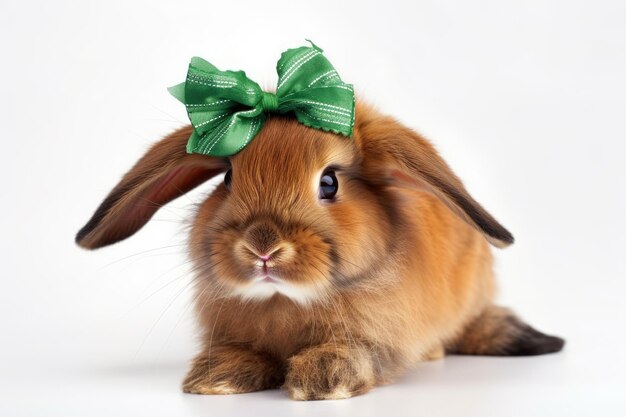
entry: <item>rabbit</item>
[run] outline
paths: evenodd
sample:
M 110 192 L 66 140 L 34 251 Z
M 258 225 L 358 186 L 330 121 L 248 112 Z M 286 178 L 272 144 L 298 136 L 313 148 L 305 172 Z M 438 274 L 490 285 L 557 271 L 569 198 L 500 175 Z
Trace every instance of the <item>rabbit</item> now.
M 514 237 L 475 200 L 428 140 L 359 99 L 357 103 L 353 138 L 306 127 L 290 117 L 271 115 L 257 136 L 245 149 L 228 159 L 187 153 L 184 146 L 192 130 L 191 125 L 181 128 L 154 145 L 117 184 L 75 238 L 82 248 L 93 249 L 119 242 L 137 232 L 161 206 L 223 172 L 224 179 L 199 206 L 189 233 L 189 251 L 196 270 L 196 309 L 203 346 L 182 384 L 183 392 L 201 394 L 233 394 L 283 387 L 294 400 L 342 399 L 365 393 L 377 385 L 389 383 L 419 361 L 438 359 L 448 354 L 514 356 L 537 355 L 561 351 L 565 340 L 536 331 L 508 309 L 493 303 L 495 288 L 490 244 L 501 249 L 513 243 Z

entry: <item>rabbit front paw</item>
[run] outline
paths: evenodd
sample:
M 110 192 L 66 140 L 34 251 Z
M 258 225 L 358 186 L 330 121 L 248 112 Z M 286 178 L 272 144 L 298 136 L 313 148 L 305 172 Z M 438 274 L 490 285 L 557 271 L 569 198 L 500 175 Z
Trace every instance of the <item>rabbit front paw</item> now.
M 375 382 L 374 370 L 369 352 L 363 348 L 331 343 L 308 348 L 289 359 L 289 365 L 284 386 L 293 400 L 322 400 L 347 398 L 364 393 L 370 390 Z
M 266 355 L 238 346 L 216 346 L 206 350 L 195 359 L 190 370 L 183 383 L 183 391 L 188 393 L 214 395 L 219 394 L 231 394 L 251 392 L 279 387 L 283 381 L 281 370 L 279 365 Z

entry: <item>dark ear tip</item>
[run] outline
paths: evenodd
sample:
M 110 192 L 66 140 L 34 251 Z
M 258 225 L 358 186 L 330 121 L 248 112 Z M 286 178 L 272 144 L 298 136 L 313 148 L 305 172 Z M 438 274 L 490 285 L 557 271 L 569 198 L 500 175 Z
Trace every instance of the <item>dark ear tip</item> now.
M 504 235 L 501 239 L 507 244 L 507 246 L 511 245 L 515 243 L 515 239 L 511 232 L 510 232 L 506 229 L 504 229 L 505 234 Z
M 80 247 L 84 249 L 93 250 L 91 249 L 96 249 L 96 246 L 93 246 L 86 238 L 89 232 L 89 231 L 86 226 L 79 230 L 75 237 L 75 243 Z
M 488 241 L 494 246 L 501 249 L 505 248 L 514 244 L 515 240 L 514 236 L 506 229 L 502 228 L 502 230 L 497 233 L 486 235 Z

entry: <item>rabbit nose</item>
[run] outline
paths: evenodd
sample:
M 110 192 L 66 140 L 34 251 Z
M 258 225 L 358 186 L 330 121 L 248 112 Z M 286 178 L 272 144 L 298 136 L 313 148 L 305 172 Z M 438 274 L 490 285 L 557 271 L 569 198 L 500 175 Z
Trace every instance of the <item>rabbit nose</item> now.
M 256 266 L 263 267 L 267 267 L 268 265 L 271 261 L 273 257 L 280 249 L 278 246 L 269 253 L 265 254 L 258 254 L 252 250 L 248 247 L 248 251 L 249 250 L 253 253 L 259 258 L 255 263 Z
M 261 262 L 265 262 L 269 261 L 273 253 L 277 251 L 281 240 L 277 230 L 273 225 L 266 223 L 254 224 L 246 230 L 243 237 L 245 247 L 253 254 L 258 257 Z

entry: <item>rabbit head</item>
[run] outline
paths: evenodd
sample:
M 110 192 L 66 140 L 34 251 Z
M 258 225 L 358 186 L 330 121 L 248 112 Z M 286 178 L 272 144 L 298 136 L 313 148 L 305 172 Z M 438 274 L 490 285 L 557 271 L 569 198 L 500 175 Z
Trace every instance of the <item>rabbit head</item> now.
M 226 173 L 224 180 L 200 206 L 191 230 L 190 252 L 201 273 L 234 296 L 250 299 L 267 299 L 278 293 L 304 304 L 324 298 L 343 288 L 366 284 L 382 269 L 397 267 L 396 248 L 403 243 L 398 231 L 405 228 L 401 194 L 394 190 L 409 188 L 428 192 L 436 196 L 460 217 L 483 234 L 493 244 L 501 247 L 512 243 L 513 237 L 468 194 L 460 181 L 427 141 L 391 118 L 381 115 L 371 108 L 358 105 L 353 139 L 303 126 L 290 118 L 271 117 L 256 138 L 243 150 L 228 159 L 185 153 L 185 143 L 191 132 L 191 126 L 181 129 L 154 145 L 121 180 L 78 234 L 76 240 L 80 246 L 91 249 L 111 244 L 130 236 L 143 226 L 161 206 L 220 173 Z

